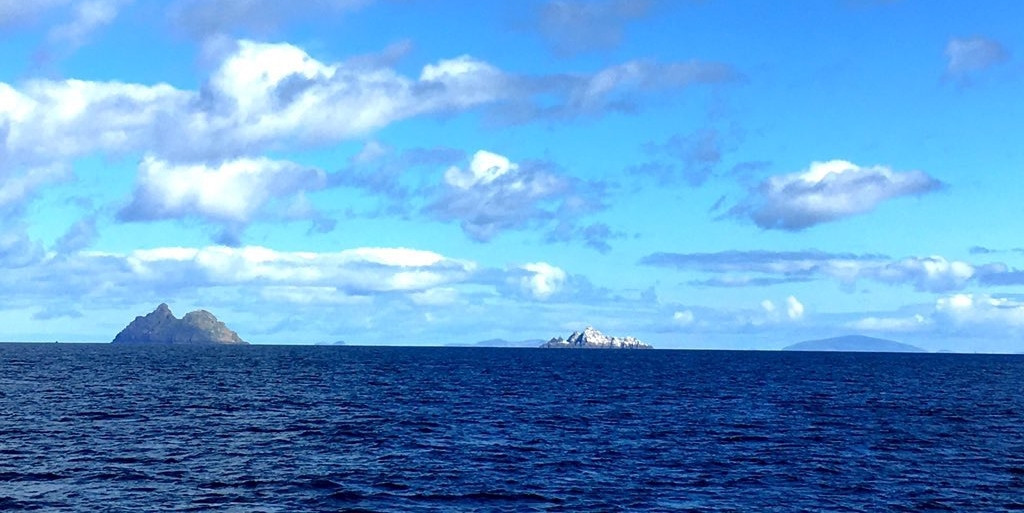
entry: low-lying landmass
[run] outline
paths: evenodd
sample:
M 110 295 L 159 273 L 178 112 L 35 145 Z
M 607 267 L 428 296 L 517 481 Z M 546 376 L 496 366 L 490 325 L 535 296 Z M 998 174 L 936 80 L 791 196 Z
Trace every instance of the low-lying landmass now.
M 897 353 L 914 352 L 925 352 L 925 350 L 912 345 L 891 340 L 859 335 L 848 335 L 844 336 L 815 340 L 804 341 L 784 347 L 784 351 L 825 351 L 848 352 L 893 352 Z
M 502 348 L 535 348 L 544 342 L 542 339 L 532 339 L 515 341 L 498 338 L 494 338 L 473 343 L 459 343 L 447 344 L 448 347 L 479 347 Z
M 607 336 L 592 327 L 588 327 L 582 332 L 573 332 L 567 340 L 560 337 L 553 338 L 539 347 L 546 348 L 570 348 L 593 349 L 653 349 L 653 347 L 633 337 L 619 337 Z
M 175 318 L 167 304 L 162 303 L 152 312 L 144 316 L 138 316 L 113 339 L 112 343 L 117 344 L 192 345 L 242 345 L 248 343 L 240 338 L 236 332 L 231 330 L 208 311 L 200 310 L 189 312 L 181 319 Z

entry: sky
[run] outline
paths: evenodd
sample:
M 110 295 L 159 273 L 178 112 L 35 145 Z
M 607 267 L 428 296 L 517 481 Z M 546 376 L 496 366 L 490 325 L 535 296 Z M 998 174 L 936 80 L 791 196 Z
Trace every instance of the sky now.
M 447 0 L 0 0 L 0 340 L 107 342 L 135 317 L 166 301 L 177 315 L 206 308 L 250 342 L 424 345 L 552 338 L 592 325 L 610 335 L 634 335 L 660 348 L 777 349 L 799 340 L 858 334 L 894 339 L 935 351 L 1024 352 L 1023 132 L 1024 4 L 1014 0 L 815 0 L 800 2 L 729 0 L 529 0 L 482 2 Z

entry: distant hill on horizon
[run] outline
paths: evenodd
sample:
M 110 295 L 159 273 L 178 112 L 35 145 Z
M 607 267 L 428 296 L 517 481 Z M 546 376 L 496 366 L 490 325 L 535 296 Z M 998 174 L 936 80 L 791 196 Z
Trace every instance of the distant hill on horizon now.
M 536 348 L 545 341 L 541 339 L 533 339 L 514 341 L 498 338 L 495 338 L 471 343 L 463 343 L 445 344 L 449 347 L 486 347 L 509 348 Z
M 825 351 L 848 352 L 893 352 L 898 353 L 927 352 L 916 346 L 891 340 L 861 335 L 848 335 L 823 339 L 805 341 L 785 346 L 783 351 Z
M 339 341 L 329 342 L 319 342 L 313 345 L 322 346 L 338 346 L 347 345 L 347 342 L 343 340 L 337 340 Z

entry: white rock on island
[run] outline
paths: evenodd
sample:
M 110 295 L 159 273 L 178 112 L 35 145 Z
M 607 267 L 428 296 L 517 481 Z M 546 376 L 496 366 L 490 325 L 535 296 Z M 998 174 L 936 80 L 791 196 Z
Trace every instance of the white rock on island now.
M 588 327 L 582 332 L 573 332 L 567 340 L 560 337 L 553 338 L 539 347 L 544 348 L 571 348 L 594 349 L 653 349 L 653 347 L 633 337 L 617 337 L 605 335 L 593 327 Z

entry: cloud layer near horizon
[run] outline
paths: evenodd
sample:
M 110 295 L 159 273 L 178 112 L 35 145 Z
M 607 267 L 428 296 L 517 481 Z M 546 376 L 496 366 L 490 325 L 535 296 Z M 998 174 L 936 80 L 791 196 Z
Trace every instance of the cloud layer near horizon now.
M 699 286 L 732 287 L 764 286 L 785 283 L 797 283 L 828 278 L 848 287 L 862 280 L 897 286 L 908 285 L 921 292 L 946 292 L 962 290 L 980 280 L 989 283 L 998 283 L 1002 277 L 1015 275 L 1015 271 L 1001 263 L 974 264 L 958 260 L 948 260 L 942 256 L 891 258 L 885 255 L 871 254 L 831 253 L 813 250 L 799 251 L 737 251 L 733 250 L 714 253 L 652 253 L 642 258 L 639 264 L 693 271 L 714 275 L 710 279 L 696 280 L 691 283 Z

